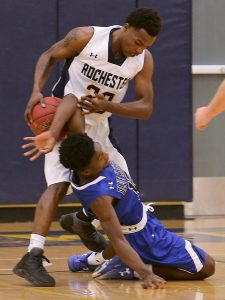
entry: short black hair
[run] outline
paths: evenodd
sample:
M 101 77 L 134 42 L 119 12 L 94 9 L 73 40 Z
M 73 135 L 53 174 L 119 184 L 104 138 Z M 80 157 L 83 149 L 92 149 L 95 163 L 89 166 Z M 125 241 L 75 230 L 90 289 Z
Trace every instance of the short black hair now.
M 148 34 L 154 37 L 158 35 L 161 29 L 161 21 L 160 16 L 158 12 L 152 9 L 143 7 L 144 8 L 138 8 L 134 10 L 130 13 L 126 19 L 125 23 L 127 23 L 131 26 L 137 29 L 141 29 L 142 28 L 146 30 Z
M 67 138 L 63 140 L 59 149 L 59 155 L 61 164 L 66 168 L 76 171 L 81 171 L 87 167 L 91 160 L 95 152 L 93 140 L 86 134 L 74 134 L 67 137 Z

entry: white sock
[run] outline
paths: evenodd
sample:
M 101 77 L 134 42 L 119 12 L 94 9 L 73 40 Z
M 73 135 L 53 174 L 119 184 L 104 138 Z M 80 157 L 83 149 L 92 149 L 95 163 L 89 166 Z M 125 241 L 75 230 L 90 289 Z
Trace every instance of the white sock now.
M 100 221 L 97 219 L 95 219 L 91 222 L 93 226 L 97 229 L 100 225 Z
M 102 252 L 93 252 L 88 258 L 88 260 L 87 258 L 89 264 L 92 265 L 99 265 L 104 262 L 106 261 L 103 257 Z
M 39 248 L 44 249 L 45 240 L 46 238 L 40 235 L 36 234 L 31 234 L 30 243 L 28 247 L 28 252 L 32 251 L 30 250 L 34 248 Z

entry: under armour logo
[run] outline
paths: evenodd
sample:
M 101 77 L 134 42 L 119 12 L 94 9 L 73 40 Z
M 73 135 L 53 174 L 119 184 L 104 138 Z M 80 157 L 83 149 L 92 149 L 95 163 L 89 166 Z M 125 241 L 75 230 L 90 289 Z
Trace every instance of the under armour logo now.
M 124 277 L 126 273 L 127 274 L 130 274 L 131 272 L 129 268 L 127 268 L 123 271 L 117 272 L 122 276 L 120 277 Z
M 92 57 L 97 58 L 98 56 L 98 54 L 95 54 L 91 52 L 90 57 Z

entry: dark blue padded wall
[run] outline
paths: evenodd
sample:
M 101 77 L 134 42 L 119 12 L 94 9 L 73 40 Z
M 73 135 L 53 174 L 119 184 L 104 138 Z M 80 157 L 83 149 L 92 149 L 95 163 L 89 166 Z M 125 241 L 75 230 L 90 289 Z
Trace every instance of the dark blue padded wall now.
M 1 32 L 0 39 L 1 43 L 0 60 L 0 108 L 2 128 L 0 135 L 1 139 L 0 202 L 2 204 L 25 203 L 35 203 L 46 186 L 43 174 L 43 157 L 34 162 L 29 162 L 28 159 L 23 157 L 20 147 L 22 143 L 22 137 L 32 134 L 23 119 L 24 110 L 32 89 L 34 68 L 37 60 L 41 53 L 59 39 L 60 39 L 71 29 L 77 26 L 92 25 L 97 25 L 102 26 L 106 25 L 119 24 L 123 21 L 128 12 L 135 7 L 135 0 L 131 1 L 127 0 L 122 3 L 115 1 L 106 4 L 105 0 L 76 2 L 73 0 L 49 0 L 45 1 L 25 0 L 19 3 L 13 0 L 1 0 L 0 18 Z M 44 95 L 49 95 L 52 86 L 59 74 L 59 69 L 57 66 L 53 71 L 52 75 L 44 90 Z M 136 144 L 135 138 L 130 142 Z M 135 120 L 130 123 L 135 125 Z M 131 146 L 135 149 L 135 145 Z
M 139 0 L 139 5 L 153 7 L 161 12 L 163 26 L 162 30 L 155 44 L 151 50 L 155 61 L 154 82 L 155 97 L 154 98 L 154 112 L 152 118 L 146 122 L 139 122 L 139 186 L 145 200 L 162 201 L 178 200 L 185 201 L 192 201 L 192 127 L 191 62 L 191 1 L 187 0 L 172 0 L 168 1 L 148 0 Z
M 1 0 L 0 19 L 0 42 L 1 46 L 0 53 L 0 108 L 1 124 L 0 139 L 1 143 L 0 152 L 1 161 L 0 178 L 0 203 L 24 203 L 35 202 L 41 192 L 45 186 L 45 181 L 43 175 L 43 164 L 42 159 L 32 163 L 23 157 L 20 147 L 22 143 L 22 137 L 31 134 L 23 119 L 23 113 L 31 92 L 32 88 L 34 65 L 39 55 L 50 45 L 56 41 L 56 28 L 57 20 L 56 15 L 57 1 L 53 0 L 49 1 L 23 0 L 24 1 L 5 0 Z M 46 93 L 49 91 L 48 87 L 52 85 L 50 81 L 46 88 Z M 51 81 L 56 79 L 53 76 Z
M 78 1 L 70 0 L 59 0 L 59 35 L 62 37 L 71 29 L 78 26 L 88 26 L 92 25 L 99 26 L 108 26 L 116 24 L 122 24 L 125 18 L 129 12 L 135 8 L 136 0 L 125 0 L 121 1 L 117 0 L 112 1 L 98 0 L 93 1 L 91 0 L 87 0 L 80 2 L 80 5 L 78 5 Z

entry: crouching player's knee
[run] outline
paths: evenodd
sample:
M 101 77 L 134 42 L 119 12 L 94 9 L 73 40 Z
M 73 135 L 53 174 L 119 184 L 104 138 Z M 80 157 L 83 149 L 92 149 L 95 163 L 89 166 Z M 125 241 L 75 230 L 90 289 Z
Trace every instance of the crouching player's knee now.
M 215 262 L 214 260 L 210 255 L 206 254 L 206 256 L 203 268 L 198 272 L 198 275 L 201 276 L 201 279 L 204 279 L 211 276 L 215 273 Z

